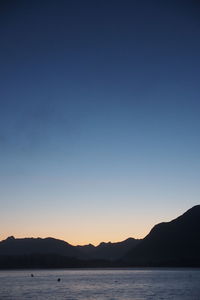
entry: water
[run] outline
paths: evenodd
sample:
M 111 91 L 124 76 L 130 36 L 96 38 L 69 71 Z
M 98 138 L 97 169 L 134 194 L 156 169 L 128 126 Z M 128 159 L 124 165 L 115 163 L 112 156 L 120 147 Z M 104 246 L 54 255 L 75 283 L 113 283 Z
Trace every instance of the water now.
M 78 270 L 50 270 L 0 271 L 0 300 L 21 300 L 25 299 L 42 300 L 58 300 L 62 299 L 73 300 L 81 300 L 85 299 L 90 300 L 140 300 L 161 299 L 166 300 L 170 299 L 181 300 L 200 300 L 200 269 L 118 269 Z M 35 277 L 30 277 L 32 272 Z M 60 278 L 60 283 L 56 280 Z

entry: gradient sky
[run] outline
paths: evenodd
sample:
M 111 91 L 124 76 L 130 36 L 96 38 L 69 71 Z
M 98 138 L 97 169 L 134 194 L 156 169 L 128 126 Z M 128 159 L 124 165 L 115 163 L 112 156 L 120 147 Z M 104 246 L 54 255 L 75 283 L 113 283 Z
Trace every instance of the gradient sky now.
M 137 238 L 144 237 L 156 223 L 173 219 L 194 205 L 199 204 L 200 194 L 200 82 L 200 6 L 198 1 L 136 1 L 132 0 L 61 1 L 17 1 L 5 0 L 0 3 L 0 74 L 1 78 L 0 109 L 0 240 L 10 235 L 17 237 L 53 237 L 63 239 L 73 244 L 98 243 L 102 241 L 119 241 L 131 236 Z

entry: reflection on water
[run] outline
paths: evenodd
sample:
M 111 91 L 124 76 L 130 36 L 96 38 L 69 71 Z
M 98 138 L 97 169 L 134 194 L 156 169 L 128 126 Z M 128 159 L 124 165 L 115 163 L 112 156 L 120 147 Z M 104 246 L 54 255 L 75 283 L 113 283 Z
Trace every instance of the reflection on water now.
M 153 269 L 149 270 L 141 269 L 114 269 L 110 270 L 106 269 L 96 270 L 52 270 L 0 271 L 0 300 L 7 299 L 12 300 L 19 299 L 60 300 L 58 299 L 79 300 L 86 299 L 93 300 L 98 299 L 113 300 L 117 299 L 124 300 L 169 299 L 184 300 L 200 300 L 200 269 Z

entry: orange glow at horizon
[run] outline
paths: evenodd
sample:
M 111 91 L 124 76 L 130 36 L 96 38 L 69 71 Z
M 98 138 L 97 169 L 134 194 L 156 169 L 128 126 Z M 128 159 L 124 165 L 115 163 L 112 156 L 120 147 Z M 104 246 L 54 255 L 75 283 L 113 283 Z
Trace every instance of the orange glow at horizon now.
M 81 245 L 92 244 L 96 246 L 102 242 L 120 242 L 131 237 L 136 239 L 140 239 L 145 237 L 155 225 L 161 222 L 167 222 L 178 216 L 182 211 L 177 212 L 175 211 L 171 212 L 166 210 L 164 215 L 149 212 L 148 207 L 146 207 L 146 210 L 129 211 L 128 210 L 115 212 L 104 213 L 95 211 L 91 214 L 89 213 L 83 217 L 81 214 L 77 215 L 71 215 L 67 219 L 64 212 L 57 213 L 53 210 L 45 215 L 43 211 L 37 213 L 33 211 L 31 215 L 11 215 L 9 220 L 5 220 L 5 225 L 1 227 L 1 231 L 0 240 L 4 240 L 9 236 L 13 236 L 16 238 L 26 238 L 24 237 L 43 238 L 50 237 L 63 240 L 72 245 Z
M 132 238 L 139 239 L 144 238 L 148 234 L 151 229 L 147 225 L 145 229 L 144 227 L 138 234 L 134 231 L 131 232 L 130 230 L 125 232 L 120 231 L 112 232 L 109 229 L 107 232 L 105 227 L 100 233 L 98 229 L 96 233 L 94 228 L 94 232 L 86 232 L 81 231 L 78 233 L 77 231 L 73 233 L 68 232 L 67 234 L 63 231 L 57 232 L 49 228 L 45 231 L 46 230 L 40 230 L 24 229 L 24 230 L 13 228 L 9 230 L 4 230 L 4 234 L 0 235 L 0 240 L 3 240 L 10 236 L 14 236 L 16 238 L 44 238 L 51 237 L 57 239 L 63 240 L 70 244 L 75 246 L 78 245 L 84 245 L 91 244 L 95 246 L 99 245 L 102 241 L 107 243 L 110 242 L 114 243 L 116 242 L 120 242 L 128 238 Z

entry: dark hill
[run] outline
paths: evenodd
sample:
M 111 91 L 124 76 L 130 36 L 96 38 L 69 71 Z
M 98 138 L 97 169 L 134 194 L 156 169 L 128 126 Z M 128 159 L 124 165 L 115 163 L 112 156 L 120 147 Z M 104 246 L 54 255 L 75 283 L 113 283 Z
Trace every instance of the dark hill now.
M 85 260 L 104 260 L 113 261 L 122 257 L 140 241 L 130 238 L 124 241 L 116 243 L 101 243 L 96 247 L 90 244 L 83 246 L 73 246 L 68 243 L 64 241 L 52 238 L 20 238 L 8 237 L 7 239 L 0 242 L 0 256 L 20 256 L 36 254 L 43 255 L 49 255 L 51 254 L 58 255 L 70 258 Z
M 152 266 L 200 266 L 200 204 L 190 209 L 179 217 L 171 221 L 172 222 L 161 223 L 153 227 L 149 234 L 133 249 L 123 258 L 129 265 Z
M 200 205 L 197 205 L 179 217 L 169 222 L 159 224 L 153 227 L 149 234 L 142 240 L 137 240 L 130 238 L 124 241 L 116 243 L 101 243 L 96 247 L 90 244 L 85 246 L 73 246 L 66 242 L 52 238 L 31 238 L 17 239 L 10 237 L 5 240 L 0 242 L 0 268 L 11 268 L 52 267 L 96 267 L 129 266 L 189 266 L 200 267 Z
M 81 256 L 81 254 L 80 250 L 75 247 L 64 241 L 52 238 L 29 238 L 15 239 L 14 237 L 10 237 L 0 242 L 0 255 L 26 255 L 35 253 L 40 254 L 57 254 L 70 257 L 77 257 Z
M 78 246 L 85 254 L 89 259 L 103 259 L 112 261 L 120 258 L 126 254 L 129 250 L 134 248 L 140 241 L 140 240 L 132 238 L 129 238 L 121 242 L 112 243 L 110 242 L 106 243 L 102 242 L 98 246 L 94 247 L 93 245 L 82 246 Z

